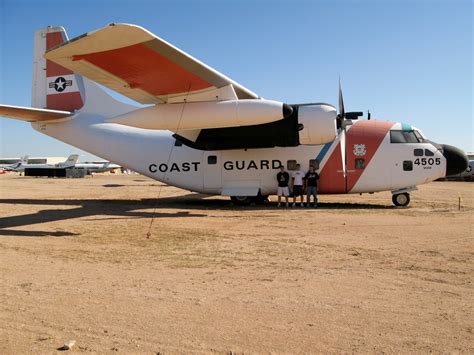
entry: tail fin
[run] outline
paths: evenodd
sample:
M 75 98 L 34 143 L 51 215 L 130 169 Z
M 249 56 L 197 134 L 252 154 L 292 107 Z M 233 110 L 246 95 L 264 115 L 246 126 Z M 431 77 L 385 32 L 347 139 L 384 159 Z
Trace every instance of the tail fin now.
M 84 94 L 84 86 L 81 76 L 55 63 L 44 58 L 44 53 L 48 50 L 67 41 L 68 37 L 63 27 L 50 27 L 35 32 L 34 39 L 33 81 L 32 88 L 32 107 L 66 111 L 74 111 L 80 109 L 84 104 L 85 99 Z
M 34 39 L 33 79 L 32 88 L 32 106 L 36 108 L 73 112 L 79 110 L 86 112 L 99 114 L 103 116 L 110 117 L 134 110 L 136 107 L 121 102 L 113 98 L 95 83 L 88 79 L 54 62 L 44 58 L 45 52 L 69 40 L 68 39 L 65 29 L 59 26 L 55 27 L 50 26 L 35 32 Z M 16 113 L 9 116 L 15 117 L 20 114 Z M 0 114 L 2 113 L 0 106 Z
M 65 168 L 70 167 L 76 166 L 75 165 L 79 157 L 79 155 L 75 154 L 71 155 L 70 155 L 67 160 L 62 163 L 61 162 L 61 166 Z

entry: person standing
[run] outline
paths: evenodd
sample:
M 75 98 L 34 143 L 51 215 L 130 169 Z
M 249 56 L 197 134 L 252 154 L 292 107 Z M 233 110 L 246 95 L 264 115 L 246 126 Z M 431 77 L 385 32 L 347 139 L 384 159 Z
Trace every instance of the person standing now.
M 300 198 L 300 204 L 302 208 L 304 206 L 303 201 L 303 180 L 305 176 L 304 172 L 301 169 L 301 168 L 300 164 L 296 164 L 296 169 L 292 174 L 293 197 L 293 202 L 292 207 L 296 207 L 296 202 L 298 195 Z
M 310 201 L 312 195 L 314 199 L 314 207 L 317 207 L 318 200 L 317 195 L 317 189 L 318 185 L 319 175 L 315 170 L 314 166 L 311 165 L 308 172 L 306 174 L 304 178 L 306 190 L 307 190 L 307 202 L 306 207 L 310 207 Z
M 290 206 L 289 205 L 288 201 L 289 191 L 288 186 L 289 180 L 289 176 L 288 172 L 286 172 L 284 167 L 282 164 L 280 167 L 280 171 L 277 175 L 278 188 L 277 192 L 278 198 L 278 207 L 282 206 L 281 205 L 281 195 L 285 196 L 286 203 L 286 207 Z

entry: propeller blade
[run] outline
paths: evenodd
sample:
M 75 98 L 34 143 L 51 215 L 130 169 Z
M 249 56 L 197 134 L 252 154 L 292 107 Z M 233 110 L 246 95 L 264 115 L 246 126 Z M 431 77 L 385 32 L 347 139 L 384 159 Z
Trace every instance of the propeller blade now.
M 345 116 L 345 112 L 343 98 L 341 83 L 340 77 L 339 79 L 339 115 L 341 118 L 342 120 Z
M 341 128 L 340 139 L 341 154 L 342 166 L 342 172 L 345 179 L 346 177 L 347 170 L 346 167 L 346 131 L 345 127 L 343 127 Z

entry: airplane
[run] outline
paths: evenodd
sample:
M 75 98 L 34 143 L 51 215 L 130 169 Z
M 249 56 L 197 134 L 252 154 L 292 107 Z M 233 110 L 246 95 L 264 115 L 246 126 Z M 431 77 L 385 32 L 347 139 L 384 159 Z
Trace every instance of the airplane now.
M 264 98 L 136 24 L 112 24 L 69 40 L 63 27 L 49 27 L 35 32 L 34 41 L 32 107 L 0 105 L 0 116 L 29 121 L 35 130 L 167 184 L 204 194 L 229 196 L 235 204 L 244 205 L 263 200 L 277 191 L 276 175 L 281 164 L 291 171 L 298 161 L 303 167 L 313 164 L 320 175 L 319 194 L 346 194 L 391 191 L 393 205 L 408 206 L 411 193 L 419 185 L 465 170 L 468 164 L 466 154 L 456 147 L 436 143 L 430 140 L 417 128 L 406 123 L 377 120 L 360 120 L 361 112 L 345 112 L 342 91 L 339 85 L 339 111 L 335 106 L 324 103 L 289 104 Z M 96 84 L 102 85 L 147 107 L 139 107 L 119 102 Z
M 23 156 L 25 157 L 21 157 L 19 161 L 14 163 L 8 164 L 0 164 L 0 170 L 3 171 L 12 171 L 14 170 L 23 164 L 26 164 L 28 161 L 29 156 Z
M 75 167 L 77 161 L 79 157 L 80 156 L 76 154 L 72 154 L 63 162 L 61 162 L 53 164 L 30 164 L 24 161 L 20 162 L 17 166 L 11 168 L 10 170 L 13 171 L 20 172 L 24 172 L 26 168 L 27 169 L 52 169 L 50 168 L 62 169 Z
M 469 159 L 469 161 L 467 169 L 462 172 L 458 174 L 447 176 L 446 175 L 445 180 L 456 180 L 473 181 L 474 179 L 474 159 Z
M 86 162 L 82 163 L 77 163 L 75 164 L 75 168 L 81 168 L 86 169 L 88 174 L 93 173 L 100 173 L 110 171 L 112 170 L 121 168 L 121 166 L 110 162 Z

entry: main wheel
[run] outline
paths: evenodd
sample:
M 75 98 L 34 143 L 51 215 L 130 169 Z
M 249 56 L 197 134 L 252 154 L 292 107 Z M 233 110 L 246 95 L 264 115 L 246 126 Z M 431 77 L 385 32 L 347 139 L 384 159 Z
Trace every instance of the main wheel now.
M 399 206 L 403 207 L 408 206 L 408 205 L 410 202 L 410 197 L 409 193 L 403 193 L 399 194 L 394 194 L 392 197 L 392 201 L 395 206 Z
M 253 202 L 255 201 L 255 196 L 231 196 L 231 201 L 236 205 L 241 206 L 245 206 L 249 205 Z

